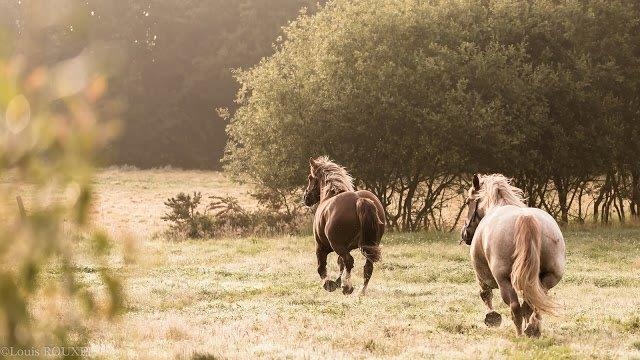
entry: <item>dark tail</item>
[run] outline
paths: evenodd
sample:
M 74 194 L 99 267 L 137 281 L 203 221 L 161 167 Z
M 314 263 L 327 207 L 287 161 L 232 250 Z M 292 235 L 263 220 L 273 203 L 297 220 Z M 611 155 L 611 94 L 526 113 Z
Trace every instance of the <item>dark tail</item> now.
M 359 198 L 356 203 L 356 210 L 361 226 L 361 237 L 359 246 L 364 256 L 371 262 L 376 262 L 380 260 L 381 256 L 381 250 L 379 244 L 378 237 L 379 229 L 382 224 L 377 214 L 377 209 L 374 203 L 370 199 Z

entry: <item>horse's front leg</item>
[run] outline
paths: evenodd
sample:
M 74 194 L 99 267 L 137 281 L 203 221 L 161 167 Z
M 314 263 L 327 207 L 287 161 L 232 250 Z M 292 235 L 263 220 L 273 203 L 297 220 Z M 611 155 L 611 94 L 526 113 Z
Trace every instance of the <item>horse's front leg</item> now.
M 480 296 L 487 308 L 487 312 L 485 316 L 485 320 L 484 321 L 487 326 L 492 327 L 498 327 L 501 323 L 501 315 L 494 310 L 492 303 L 493 294 L 491 288 L 483 284 L 481 284 Z
M 336 283 L 328 278 L 327 273 L 327 256 L 331 251 L 324 247 L 323 248 L 319 243 L 316 248 L 316 252 L 317 260 L 318 265 L 317 270 L 322 282 L 322 285 L 324 289 L 330 292 L 335 291 L 338 287 Z

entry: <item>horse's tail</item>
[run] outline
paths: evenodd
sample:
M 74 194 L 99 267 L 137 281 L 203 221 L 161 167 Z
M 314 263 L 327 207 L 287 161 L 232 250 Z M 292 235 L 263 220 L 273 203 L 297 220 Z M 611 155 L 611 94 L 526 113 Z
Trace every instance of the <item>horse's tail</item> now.
M 540 224 L 534 216 L 530 215 L 521 215 L 516 219 L 515 226 L 515 248 L 513 256 L 514 260 L 511 273 L 511 282 L 515 289 L 521 291 L 525 300 L 536 310 L 543 313 L 553 313 L 557 307 L 555 303 L 542 287 L 539 276 L 540 272 L 541 242 L 541 233 Z
M 379 245 L 378 236 L 381 223 L 377 214 L 377 209 L 373 201 L 363 198 L 359 198 L 356 202 L 356 212 L 360 222 L 361 228 L 361 236 L 359 244 L 358 244 L 363 254 L 369 261 L 374 262 L 379 261 L 381 257 L 381 250 Z

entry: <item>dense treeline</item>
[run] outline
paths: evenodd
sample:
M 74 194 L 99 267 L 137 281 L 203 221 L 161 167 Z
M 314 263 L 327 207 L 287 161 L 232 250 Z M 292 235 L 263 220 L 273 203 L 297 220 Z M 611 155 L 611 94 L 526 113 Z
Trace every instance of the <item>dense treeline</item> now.
M 334 0 L 315 15 L 303 15 L 285 29 L 284 39 L 277 44 L 277 52 L 250 70 L 236 73 L 242 88 L 238 94 L 239 110 L 228 114 L 230 139 L 225 157 L 228 170 L 257 182 L 261 186 L 285 193 L 301 188 L 308 170 L 308 159 L 310 155 L 327 154 L 347 167 L 362 186 L 374 191 L 385 204 L 390 227 L 411 230 L 426 226 L 442 227 L 441 210 L 453 198 L 459 196 L 472 172 L 502 172 L 514 178 L 516 185 L 524 189 L 529 205 L 544 208 L 562 221 L 610 221 L 613 215 L 622 220 L 639 215 L 640 196 L 640 5 L 634 0 L 448 1 Z
M 238 88 L 230 69 L 252 65 L 273 52 L 272 45 L 282 26 L 296 17 L 302 7 L 308 7 L 310 12 L 318 8 L 314 0 L 246 0 L 232 1 L 214 0 L 200 1 L 184 0 L 178 1 L 144 0 L 118 1 L 68 1 L 0 1 L 0 48 L 8 48 L 5 52 L 25 55 L 25 60 L 32 65 L 51 64 L 83 54 L 93 54 L 103 66 L 99 71 L 109 73 L 109 95 L 119 101 L 118 108 L 110 108 L 103 118 L 120 117 L 123 125 L 121 136 L 109 149 L 107 161 L 122 164 L 131 164 L 145 167 L 171 165 L 183 167 L 217 168 L 226 142 L 225 124 L 216 114 L 215 107 L 233 106 L 233 98 Z

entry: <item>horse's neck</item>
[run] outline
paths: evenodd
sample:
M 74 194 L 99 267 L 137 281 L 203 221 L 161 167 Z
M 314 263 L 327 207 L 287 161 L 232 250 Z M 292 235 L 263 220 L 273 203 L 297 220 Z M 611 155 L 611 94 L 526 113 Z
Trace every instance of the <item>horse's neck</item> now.
M 519 208 L 529 208 L 526 206 L 520 206 L 512 204 L 503 203 L 502 201 L 499 202 L 489 207 L 485 208 L 483 217 L 485 217 L 495 211 L 506 206 L 513 206 Z
M 321 203 L 341 193 L 346 192 L 345 190 L 338 190 L 334 188 L 322 188 L 321 190 L 321 194 L 320 203 Z

